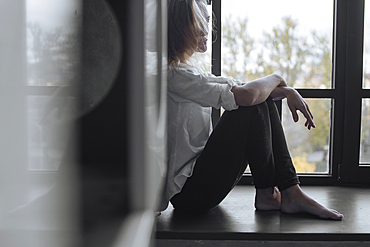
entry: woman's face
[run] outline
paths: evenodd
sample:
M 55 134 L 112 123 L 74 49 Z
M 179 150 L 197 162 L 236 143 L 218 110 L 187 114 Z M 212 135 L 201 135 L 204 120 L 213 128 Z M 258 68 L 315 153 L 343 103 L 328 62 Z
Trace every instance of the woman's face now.
M 204 14 L 204 18 L 207 20 L 207 24 L 206 29 L 207 27 L 206 33 L 202 32 L 201 33 L 201 38 L 198 43 L 197 52 L 203 53 L 207 51 L 207 47 L 208 35 L 209 31 L 208 28 L 208 24 L 210 20 L 210 16 L 208 12 L 207 6 L 202 4 L 202 13 Z

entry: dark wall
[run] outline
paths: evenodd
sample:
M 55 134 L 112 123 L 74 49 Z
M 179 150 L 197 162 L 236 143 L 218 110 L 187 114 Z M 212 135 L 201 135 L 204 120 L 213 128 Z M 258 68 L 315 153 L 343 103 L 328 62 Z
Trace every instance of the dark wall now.
M 127 82 L 124 76 L 124 67 L 121 61 L 123 50 L 122 30 L 118 26 L 116 17 L 109 5 L 101 0 L 85 0 L 83 10 L 82 65 L 82 74 L 80 92 L 80 102 L 84 115 L 78 120 L 79 146 L 78 152 L 81 187 L 81 215 L 83 224 L 82 228 L 85 235 L 86 246 L 90 246 L 103 232 L 106 238 L 109 234 L 115 235 L 115 231 L 108 232 L 99 230 L 106 222 L 115 221 L 122 222 L 122 218 L 128 213 L 127 160 L 127 105 Z

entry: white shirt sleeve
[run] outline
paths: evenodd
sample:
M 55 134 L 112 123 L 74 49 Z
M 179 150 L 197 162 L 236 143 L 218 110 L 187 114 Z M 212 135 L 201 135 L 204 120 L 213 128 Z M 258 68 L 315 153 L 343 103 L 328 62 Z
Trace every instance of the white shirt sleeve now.
M 181 65 L 177 70 L 169 69 L 168 78 L 168 94 L 174 101 L 181 102 L 194 102 L 206 107 L 213 107 L 218 109 L 222 106 L 226 110 L 233 110 L 238 108 L 235 101 L 234 95 L 231 91 L 231 88 L 235 85 L 239 85 L 242 83 L 231 78 L 216 76 L 185 65 Z

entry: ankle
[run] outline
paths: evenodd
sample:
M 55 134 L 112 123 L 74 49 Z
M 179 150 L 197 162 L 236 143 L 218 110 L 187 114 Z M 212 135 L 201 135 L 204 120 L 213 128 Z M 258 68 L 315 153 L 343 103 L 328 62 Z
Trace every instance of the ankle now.
M 275 192 L 275 187 L 267 187 L 269 188 L 260 189 L 256 189 L 256 194 L 263 196 L 270 196 L 274 194 Z
M 279 191 L 278 189 L 274 187 L 269 187 L 271 188 L 261 189 L 256 189 L 255 204 L 255 208 L 258 210 L 276 210 L 280 209 L 281 200 L 281 196 Z
M 282 195 L 283 197 L 283 195 L 289 197 L 295 197 L 295 196 L 303 194 L 303 192 L 298 184 L 297 184 L 295 185 L 294 185 L 285 189 L 280 191 Z

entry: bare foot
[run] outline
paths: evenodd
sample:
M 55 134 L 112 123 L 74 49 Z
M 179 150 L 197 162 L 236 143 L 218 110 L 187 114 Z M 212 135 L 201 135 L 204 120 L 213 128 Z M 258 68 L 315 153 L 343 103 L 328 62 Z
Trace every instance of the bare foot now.
M 281 202 L 281 195 L 279 191 L 275 186 L 274 189 L 274 193 L 272 193 L 272 187 L 265 189 L 256 189 L 255 202 L 255 208 L 258 210 L 280 210 Z
M 344 216 L 335 210 L 327 208 L 305 194 L 297 184 L 281 192 L 281 211 L 285 213 L 309 213 L 317 216 L 324 219 L 328 219 L 341 220 Z

